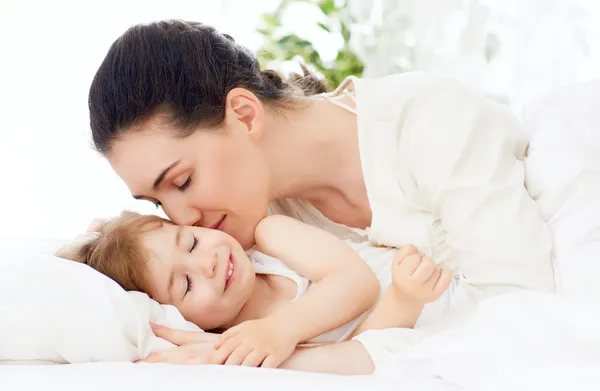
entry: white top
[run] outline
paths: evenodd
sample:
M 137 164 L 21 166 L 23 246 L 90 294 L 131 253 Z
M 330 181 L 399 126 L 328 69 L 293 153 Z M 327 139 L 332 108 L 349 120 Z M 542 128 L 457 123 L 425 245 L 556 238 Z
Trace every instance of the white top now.
M 357 243 L 350 240 L 345 241 L 354 248 L 370 267 L 380 282 L 380 298 L 390 285 L 392 280 L 392 260 L 398 249 L 372 246 L 368 241 Z M 251 251 L 248 255 L 257 274 L 267 274 L 280 276 L 288 278 L 296 283 L 297 290 L 294 301 L 306 294 L 315 284 L 307 278 L 302 276 L 278 259 L 257 251 Z M 459 284 L 459 279 L 455 278 L 443 297 L 434 303 L 427 303 L 418 319 L 416 326 L 427 324 L 438 318 L 450 308 L 449 303 Z M 344 341 L 372 311 L 373 307 L 358 317 L 339 327 L 314 338 L 306 342 L 319 343 L 327 343 Z
M 440 263 L 446 265 L 462 278 L 461 285 L 471 299 L 521 288 L 548 291 L 555 291 L 550 232 L 525 188 L 523 162 L 528 146 L 517 120 L 507 108 L 475 93 L 459 83 L 423 72 L 410 72 L 369 80 L 349 77 L 333 93 L 325 95 L 333 102 L 342 93 L 355 96 L 356 108 L 346 107 L 357 115 L 360 156 L 372 215 L 372 225 L 366 230 L 353 229 L 330 221 L 308 202 L 294 199 L 281 199 L 271 204 L 269 213 L 287 215 L 327 230 L 341 237 L 361 242 L 367 240 L 376 245 L 396 247 L 411 243 Z
M 294 301 L 306 294 L 314 284 L 313 282 L 299 274 L 278 259 L 257 251 L 253 251 L 250 255 L 251 261 L 257 274 L 267 274 L 281 276 L 291 279 L 297 284 L 297 293 L 295 297 L 292 301 Z M 342 326 L 316 337 L 306 342 L 315 343 L 327 343 L 338 342 L 346 340 L 351 333 L 356 329 L 362 320 L 367 316 L 369 311 Z

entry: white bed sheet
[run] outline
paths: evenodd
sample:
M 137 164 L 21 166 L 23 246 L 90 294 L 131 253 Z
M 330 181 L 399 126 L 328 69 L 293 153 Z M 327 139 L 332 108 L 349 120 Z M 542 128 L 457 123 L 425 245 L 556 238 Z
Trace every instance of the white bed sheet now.
M 600 390 L 600 308 L 596 297 L 583 298 L 573 295 L 557 295 L 533 292 L 521 292 L 497 296 L 480 302 L 474 307 L 462 309 L 432 325 L 419 329 L 391 329 L 379 331 L 369 331 L 358 337 L 370 346 L 377 369 L 374 376 L 391 377 L 406 382 L 430 379 L 440 379 L 463 390 L 539 390 L 558 389 L 567 391 L 574 390 Z
M 368 376 L 341 376 L 290 371 L 239 367 L 211 366 L 179 366 L 163 364 L 95 363 L 66 365 L 16 365 L 0 366 L 0 390 L 7 391 L 20 390 L 103 391 L 199 390 L 282 391 L 298 390 L 309 391 L 332 391 L 338 389 L 346 391 L 397 390 L 451 391 L 457 388 L 434 379 L 406 383 L 397 379 L 379 378 Z

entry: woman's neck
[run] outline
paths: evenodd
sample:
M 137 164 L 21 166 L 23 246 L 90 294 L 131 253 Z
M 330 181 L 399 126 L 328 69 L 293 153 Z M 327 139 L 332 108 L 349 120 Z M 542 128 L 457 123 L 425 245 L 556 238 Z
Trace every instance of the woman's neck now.
M 309 106 L 281 115 L 274 115 L 268 124 L 267 136 L 263 142 L 271 167 L 271 200 L 288 197 L 302 199 L 318 204 L 332 199 L 345 198 L 352 204 L 352 194 L 359 193 L 364 184 L 359 153 L 356 116 L 352 113 L 334 105 L 323 98 L 312 98 Z

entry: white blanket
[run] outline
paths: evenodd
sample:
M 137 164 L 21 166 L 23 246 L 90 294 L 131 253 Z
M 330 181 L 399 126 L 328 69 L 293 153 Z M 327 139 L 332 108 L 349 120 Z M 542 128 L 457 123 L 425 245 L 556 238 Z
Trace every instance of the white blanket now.
M 453 314 L 435 325 L 419 329 L 392 329 L 376 332 L 368 332 L 356 338 L 369 346 L 377 367 L 375 375 L 411 381 L 415 380 L 438 379 L 463 389 L 510 390 L 554 389 L 564 385 L 568 391 L 576 385 L 578 390 L 591 389 L 600 390 L 600 308 L 596 300 L 529 292 L 499 296 L 483 301 L 477 305 Z
M 399 378 L 437 378 L 461 387 L 480 389 L 556 389 L 565 384 L 565 389 L 600 389 L 600 282 L 600 112 L 597 107 L 600 100 L 600 80 L 562 89 L 531 105 L 524 116 L 525 129 L 531 138 L 529 156 L 525 163 L 527 188 L 532 197 L 537 201 L 541 214 L 552 230 L 556 271 L 559 287 L 567 297 L 525 292 L 496 297 L 453 314 L 443 320 L 416 330 L 394 329 L 368 332 L 358 337 L 375 360 L 378 375 Z
M 564 292 L 599 296 L 600 292 L 598 281 L 600 274 L 600 109 L 600 80 L 564 88 L 529 106 L 524 116 L 524 129 L 532 135 L 529 156 L 525 163 L 527 189 L 536 201 L 543 217 L 552 230 L 556 268 Z

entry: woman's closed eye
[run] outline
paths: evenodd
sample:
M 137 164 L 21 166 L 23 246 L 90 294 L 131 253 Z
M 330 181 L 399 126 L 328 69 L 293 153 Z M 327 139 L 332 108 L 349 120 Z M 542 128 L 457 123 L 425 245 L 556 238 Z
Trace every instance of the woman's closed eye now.
M 182 192 L 186 190 L 190 186 L 191 182 L 191 177 L 192 176 L 188 177 L 186 181 L 181 185 L 177 186 L 177 189 Z

